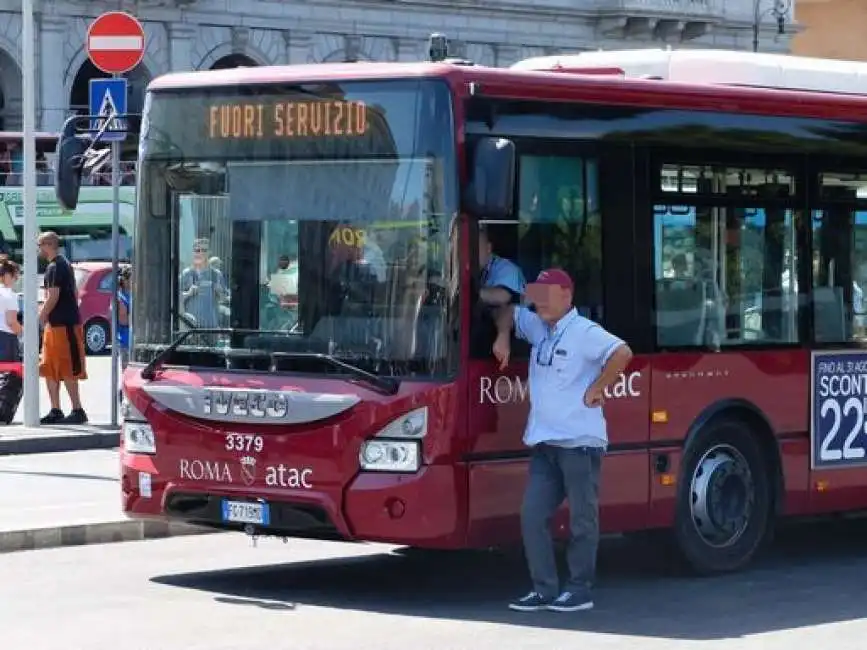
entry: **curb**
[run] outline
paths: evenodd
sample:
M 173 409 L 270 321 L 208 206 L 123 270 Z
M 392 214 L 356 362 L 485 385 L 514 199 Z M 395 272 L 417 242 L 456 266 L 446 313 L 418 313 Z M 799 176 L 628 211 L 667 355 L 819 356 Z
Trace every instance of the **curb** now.
M 74 546 L 155 539 L 222 532 L 214 529 L 177 522 L 168 522 L 157 520 L 130 520 L 73 525 L 16 531 L 0 531 L 0 553 Z
M 120 432 L 110 432 L 66 433 L 58 435 L 30 436 L 15 438 L 3 438 L 2 428 L 0 428 L 0 456 L 61 452 L 80 451 L 98 449 L 109 449 L 118 447 L 120 443 Z

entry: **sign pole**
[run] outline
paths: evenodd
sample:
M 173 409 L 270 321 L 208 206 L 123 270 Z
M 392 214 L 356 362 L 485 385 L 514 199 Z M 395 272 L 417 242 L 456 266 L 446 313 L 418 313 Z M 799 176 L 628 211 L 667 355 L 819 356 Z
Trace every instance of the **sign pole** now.
M 116 139 L 111 141 L 112 193 L 112 273 L 114 280 L 114 291 L 112 297 L 112 331 L 111 354 L 112 361 L 111 384 L 111 426 L 117 426 L 118 422 L 119 346 L 117 342 L 118 318 L 119 262 L 119 197 L 120 175 L 120 141 Z M 114 73 L 113 78 L 117 79 L 120 75 Z
M 33 0 L 22 0 L 23 131 L 24 156 L 23 195 L 24 218 L 23 251 L 23 282 L 24 304 L 23 315 L 24 343 L 23 347 L 24 427 L 38 427 L 40 423 L 39 405 L 39 327 L 37 310 L 38 280 L 38 268 L 37 245 L 38 230 L 36 208 L 35 139 L 35 70 Z
M 91 62 L 100 70 L 111 75 L 111 79 L 91 80 L 90 113 L 112 121 L 103 136 L 111 141 L 111 161 L 113 207 L 112 224 L 112 272 L 114 280 L 114 290 L 111 301 L 112 310 L 111 337 L 111 425 L 118 426 L 119 348 L 117 343 L 119 271 L 119 217 L 120 207 L 119 188 L 121 180 L 120 159 L 120 144 L 126 137 L 125 131 L 128 118 L 118 117 L 127 113 L 127 82 L 121 75 L 136 67 L 143 59 L 145 47 L 145 33 L 142 25 L 135 16 L 122 11 L 113 11 L 100 14 L 88 28 L 86 49 Z M 119 133 L 110 133 L 115 128 Z

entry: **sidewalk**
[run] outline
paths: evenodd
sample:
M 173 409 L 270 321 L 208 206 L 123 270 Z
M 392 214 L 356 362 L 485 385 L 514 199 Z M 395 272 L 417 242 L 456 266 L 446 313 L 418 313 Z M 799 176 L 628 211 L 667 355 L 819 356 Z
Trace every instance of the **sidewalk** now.
M 88 415 L 89 425 L 60 426 L 54 425 L 29 428 L 23 426 L 23 399 L 12 425 L 0 427 L 0 457 L 15 454 L 27 454 L 113 448 L 119 445 L 119 427 L 111 428 L 111 356 L 88 356 L 87 365 L 89 379 L 81 384 L 82 404 Z M 44 382 L 40 380 L 40 415 L 47 413 L 49 401 Z M 71 406 L 65 391 L 61 389 L 61 406 L 67 413 Z
M 120 508 L 118 452 L 111 450 L 92 450 L 66 453 L 56 453 L 0 458 L 0 552 L 40 549 L 63 546 L 137 540 L 204 533 L 213 531 L 183 524 L 132 520 L 125 517 Z
M 34 454 L 54 452 L 66 452 L 93 449 L 110 449 L 119 446 L 119 429 L 108 425 L 41 426 L 33 428 L 14 423 L 8 426 L 0 426 L 0 456 L 23 454 Z

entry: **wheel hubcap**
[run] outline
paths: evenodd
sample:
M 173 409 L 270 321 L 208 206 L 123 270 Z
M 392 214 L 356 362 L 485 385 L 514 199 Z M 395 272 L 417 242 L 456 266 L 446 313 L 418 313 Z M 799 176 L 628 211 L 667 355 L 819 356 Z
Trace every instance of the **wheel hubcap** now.
M 693 522 L 698 533 L 706 544 L 715 547 L 724 547 L 735 543 L 747 528 L 754 505 L 754 484 L 749 465 L 738 450 L 728 445 L 718 445 L 707 451 L 697 465 L 691 481 L 690 507 Z
M 89 349 L 94 350 L 100 350 L 104 348 L 106 344 L 106 333 L 103 327 L 97 324 L 95 324 L 88 327 L 86 334 L 86 338 Z

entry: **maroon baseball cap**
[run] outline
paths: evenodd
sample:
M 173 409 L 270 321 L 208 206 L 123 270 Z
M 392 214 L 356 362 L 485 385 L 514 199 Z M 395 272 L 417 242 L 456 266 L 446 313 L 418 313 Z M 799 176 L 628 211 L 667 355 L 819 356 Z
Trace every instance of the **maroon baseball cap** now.
M 559 268 L 551 268 L 540 272 L 536 280 L 536 284 L 554 286 L 558 286 L 565 289 L 574 290 L 573 282 L 569 275 L 563 270 Z

